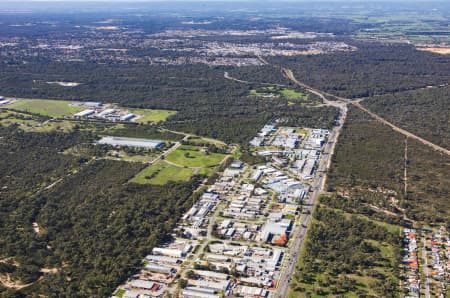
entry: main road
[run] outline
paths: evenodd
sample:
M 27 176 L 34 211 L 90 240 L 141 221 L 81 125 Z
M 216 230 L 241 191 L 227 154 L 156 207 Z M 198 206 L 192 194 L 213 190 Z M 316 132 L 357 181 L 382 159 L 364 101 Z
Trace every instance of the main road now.
M 300 221 L 294 230 L 290 243 L 288 255 L 288 259 L 283 268 L 279 279 L 276 292 L 275 297 L 279 298 L 283 298 L 287 296 L 291 279 L 293 276 L 298 258 L 306 237 L 307 230 L 309 226 L 314 209 L 318 201 L 318 197 L 323 190 L 326 180 L 326 174 L 331 164 L 331 158 L 334 152 L 337 141 L 347 115 L 347 105 L 344 103 L 337 103 L 336 106 L 340 108 L 340 112 L 336 125 L 331 131 L 326 144 L 322 152 L 318 167 L 316 171 L 316 176 L 311 185 L 312 192 L 310 194 L 307 202 L 305 202 Z M 327 101 L 325 97 L 323 102 Z
M 383 124 L 389 127 L 395 131 L 409 138 L 414 139 L 425 145 L 430 147 L 435 150 L 450 156 L 450 150 L 433 143 L 418 136 L 408 131 L 397 126 L 378 115 L 370 111 L 359 103 L 362 100 L 351 100 L 351 99 L 333 95 L 327 92 L 316 89 L 301 82 L 296 79 L 292 71 L 286 68 L 281 68 L 282 72 L 285 77 L 290 80 L 295 84 L 305 89 L 310 92 L 315 94 L 322 98 L 325 104 L 338 107 L 340 104 L 347 103 L 351 104 L 355 107 L 366 113 L 374 119 Z M 337 99 L 336 101 L 331 101 L 327 100 L 325 96 L 333 97 Z

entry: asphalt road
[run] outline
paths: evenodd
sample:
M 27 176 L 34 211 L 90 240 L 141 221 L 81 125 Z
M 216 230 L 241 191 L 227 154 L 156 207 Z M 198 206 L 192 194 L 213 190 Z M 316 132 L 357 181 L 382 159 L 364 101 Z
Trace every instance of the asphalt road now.
M 370 111 L 366 108 L 361 105 L 359 100 L 354 100 L 334 95 L 311 87 L 297 80 L 291 70 L 286 68 L 282 68 L 282 72 L 284 76 L 293 82 L 297 85 L 308 90 L 308 91 L 317 95 L 323 99 L 325 104 L 336 106 L 342 103 L 347 103 L 351 104 L 362 111 L 366 113 L 376 120 L 385 125 L 388 126 L 395 131 L 405 136 L 416 140 L 427 146 L 428 146 L 435 150 L 450 156 L 450 150 L 442 147 L 422 138 L 408 131 L 397 126 L 378 115 Z M 340 101 L 328 101 L 324 96 L 334 97 Z
M 430 292 L 430 285 L 428 267 L 428 262 L 426 246 L 426 236 L 424 232 L 422 232 L 422 237 L 421 241 L 423 242 L 422 252 L 424 264 L 423 266 L 425 278 L 425 298 L 429 298 L 431 297 Z
M 329 136 L 328 141 L 324 148 L 316 173 L 316 175 L 311 186 L 313 191 L 310 194 L 309 199 L 303 207 L 303 213 L 298 224 L 293 233 L 289 250 L 288 258 L 282 271 L 279 280 L 275 297 L 279 298 L 283 298 L 287 296 L 290 282 L 293 276 L 298 258 L 303 244 L 305 240 L 308 227 L 310 223 L 312 214 L 317 203 L 319 195 L 323 190 L 326 180 L 326 174 L 331 162 L 331 157 L 334 151 L 335 145 L 337 141 L 343 125 L 345 121 L 347 113 L 347 109 L 346 105 L 339 106 L 341 110 L 339 119 L 338 120 L 338 125 L 333 128 Z

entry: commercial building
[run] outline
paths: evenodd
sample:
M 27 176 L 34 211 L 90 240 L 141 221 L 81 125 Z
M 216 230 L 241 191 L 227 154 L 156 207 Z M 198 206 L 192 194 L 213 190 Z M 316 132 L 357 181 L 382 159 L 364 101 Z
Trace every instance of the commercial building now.
M 260 234 L 260 238 L 262 242 L 267 242 L 271 241 L 274 236 L 281 236 L 286 237 L 285 241 L 286 239 L 287 241 L 287 236 L 292 226 L 292 221 L 288 219 L 282 219 L 281 221 L 277 222 L 269 222 L 271 221 L 266 222 L 266 223 L 261 230 Z M 283 239 L 278 239 L 281 240 Z M 284 243 L 279 243 L 282 244 Z
M 104 105 L 102 104 L 104 103 L 98 102 L 83 102 L 83 104 L 81 105 L 91 108 L 98 108 Z
M 140 293 L 139 291 L 127 291 L 123 294 L 122 298 L 138 298 Z
M 230 168 L 235 169 L 242 169 L 244 165 L 242 161 L 238 160 L 235 160 L 231 163 Z
M 131 281 L 130 286 L 135 289 L 148 290 L 152 290 L 155 285 L 155 283 L 151 281 L 139 279 L 138 279 Z
M 136 138 L 116 137 L 110 136 L 106 136 L 101 139 L 96 143 L 101 144 L 103 144 L 110 145 L 118 147 L 133 147 L 151 149 L 158 149 L 164 146 L 165 144 L 163 141 L 159 140 L 142 139 Z
M 165 274 L 169 274 L 168 275 L 173 273 L 177 271 L 175 269 L 171 267 L 167 267 L 159 265 L 151 264 L 147 264 L 145 268 L 149 271 L 152 272 Z
M 183 298 L 219 298 L 222 297 L 213 293 L 209 293 L 202 291 L 199 289 L 195 287 L 189 287 L 185 289 L 184 288 L 182 295 Z
M 154 255 L 159 255 L 177 258 L 179 258 L 183 257 L 187 254 L 182 251 L 183 250 L 177 249 L 166 248 L 155 247 L 152 251 Z
M 114 109 L 106 109 L 96 115 L 97 117 L 102 118 L 107 116 L 107 115 L 115 113 L 117 111 Z
M 269 292 L 267 290 L 259 288 L 246 286 L 240 286 L 238 290 L 238 292 L 241 297 L 250 298 L 263 298 L 267 297 Z
M 129 121 L 136 117 L 136 115 L 132 113 L 128 113 L 130 114 L 127 114 L 123 116 L 120 117 L 120 120 L 123 121 Z
M 188 280 L 188 284 L 195 286 L 202 289 L 208 290 L 219 291 L 223 291 L 225 292 L 230 286 L 231 282 L 229 280 L 213 281 L 215 282 L 203 280 Z
M 88 117 L 94 114 L 95 112 L 95 110 L 91 109 L 88 109 L 84 110 L 73 115 L 77 118 Z
M 147 255 L 145 258 L 147 261 L 156 263 L 175 264 L 181 264 L 182 262 L 182 260 L 178 258 L 170 257 L 159 255 Z

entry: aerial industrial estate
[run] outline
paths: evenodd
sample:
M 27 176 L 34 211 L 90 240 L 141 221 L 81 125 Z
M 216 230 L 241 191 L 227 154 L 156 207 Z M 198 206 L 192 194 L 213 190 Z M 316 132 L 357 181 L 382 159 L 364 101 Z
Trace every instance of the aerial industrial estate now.
M 438 0 L 410 1 L 219 1 L 111 1 L 107 5 L 100 1 L 0 1 L 0 261 L 0 298 L 44 297 L 177 298 L 317 298 L 328 297 L 447 298 L 450 294 L 450 130 L 448 116 L 450 89 L 449 23 L 450 3 Z
M 67 111 L 78 111 L 70 115 L 61 115 L 64 116 L 70 116 L 77 119 L 89 118 L 113 121 L 134 122 L 145 117 L 145 115 L 140 115 L 133 113 L 126 109 L 110 104 L 104 104 L 101 102 L 67 102 Z M 46 110 L 45 103 L 39 100 L 32 100 L 11 98 L 5 99 L 3 96 L 3 100 L 0 101 L 0 107 L 22 110 L 32 112 L 35 107 L 42 105 L 41 109 Z
M 159 247 L 153 248 L 152 253 L 144 258 L 144 268 L 116 290 L 116 296 L 125 297 L 162 297 L 166 293 L 182 297 L 196 298 L 223 297 L 232 295 L 238 297 L 276 297 L 280 279 L 287 263 L 294 257 L 288 249 L 296 233 L 302 229 L 299 219 L 305 211 L 303 205 L 311 194 L 310 187 L 319 187 L 316 170 L 321 158 L 329 133 L 328 129 L 313 129 L 265 125 L 254 139 L 250 142 L 253 147 L 253 154 L 264 156 L 264 163 L 251 166 L 239 160 L 232 161 L 217 180 L 206 190 L 200 198 L 184 215 L 173 232 L 173 240 Z

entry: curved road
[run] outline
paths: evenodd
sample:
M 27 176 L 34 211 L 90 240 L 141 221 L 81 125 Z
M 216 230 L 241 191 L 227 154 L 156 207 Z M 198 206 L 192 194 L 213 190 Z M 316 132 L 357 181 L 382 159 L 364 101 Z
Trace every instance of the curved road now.
M 383 124 L 388 126 L 397 132 L 405 136 L 416 140 L 427 146 L 428 146 L 435 150 L 450 156 L 450 150 L 447 149 L 435 144 L 420 137 L 393 124 L 380 116 L 370 111 L 366 108 L 361 105 L 359 101 L 353 101 L 350 99 L 337 96 L 331 94 L 311 87 L 297 80 L 291 70 L 286 68 L 282 68 L 282 71 L 285 77 L 289 79 L 297 85 L 306 89 L 310 92 L 315 94 L 319 96 L 324 99 L 324 103 L 331 105 L 335 105 L 330 101 L 326 101 L 325 96 L 330 96 L 336 98 L 344 103 L 349 103 L 366 113 L 376 120 Z
M 340 109 L 340 113 L 338 121 L 338 125 L 334 127 L 330 134 L 327 144 L 325 146 L 317 171 L 317 176 L 312 184 L 313 191 L 310 195 L 307 203 L 304 207 L 304 214 L 301 215 L 300 223 L 294 231 L 289 249 L 288 259 L 282 272 L 281 272 L 275 295 L 276 298 L 282 298 L 287 297 L 291 279 L 294 273 L 297 261 L 303 244 L 305 240 L 308 227 L 311 220 L 311 216 L 317 203 L 320 192 L 322 191 L 326 181 L 326 175 L 331 163 L 331 157 L 334 152 L 335 146 L 347 115 L 347 105 L 351 104 L 362 111 L 368 114 L 373 118 L 381 123 L 390 127 L 395 131 L 409 138 L 414 139 L 431 148 L 450 156 L 450 151 L 399 127 L 393 124 L 362 106 L 359 102 L 361 100 L 353 100 L 337 96 L 311 87 L 297 80 L 291 70 L 286 68 L 281 68 L 283 75 L 295 84 L 320 97 L 323 101 L 325 105 L 333 106 Z M 232 77 L 226 72 L 223 77 L 242 83 L 251 83 L 251 82 L 237 79 Z M 326 97 L 332 97 L 338 99 L 335 101 L 329 101 Z

